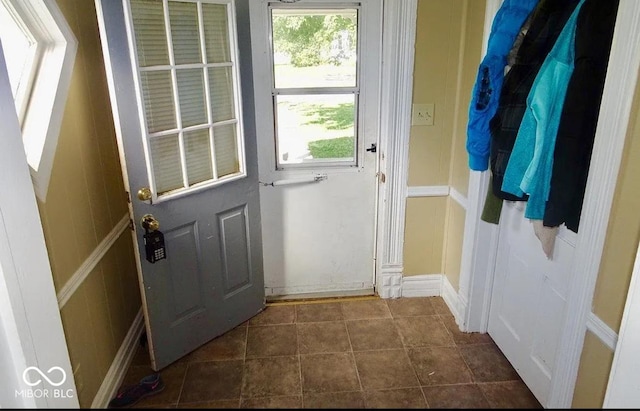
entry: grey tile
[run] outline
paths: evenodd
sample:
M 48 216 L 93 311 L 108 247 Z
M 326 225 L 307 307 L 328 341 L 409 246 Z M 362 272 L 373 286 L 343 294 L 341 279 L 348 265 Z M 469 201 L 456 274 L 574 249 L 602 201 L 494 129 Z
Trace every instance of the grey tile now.
M 245 374 L 241 397 L 245 398 L 279 396 L 294 396 L 300 394 L 300 370 L 299 361 L 297 356 L 289 356 L 285 357 L 276 357 L 252 359 L 245 360 Z
M 428 387 L 423 387 L 425 396 L 430 408 L 456 408 L 460 409 L 471 408 L 481 408 L 485 409 L 489 408 L 489 404 L 478 386 L 474 384 L 464 384 L 462 385 L 436 386 Z
M 399 388 L 418 387 L 419 383 L 409 360 L 404 350 L 394 350 L 368 351 L 354 353 L 358 373 L 362 386 L 365 391 Z
M 304 408 L 315 409 L 360 409 L 365 408 L 363 393 L 358 391 L 359 392 L 317 393 L 304 393 Z
M 391 314 L 385 301 L 381 299 L 376 299 L 374 300 L 352 301 L 341 303 L 343 315 L 346 320 L 366 319 L 377 318 L 391 318 Z
M 430 297 L 430 303 L 431 301 L 433 307 L 436 314 L 450 315 L 452 314 L 449 308 L 442 297 Z
M 432 316 L 412 317 L 395 318 L 394 321 L 403 341 L 404 345 L 408 347 L 433 346 L 449 346 L 454 345 L 454 341 L 437 314 Z
M 355 364 L 351 353 L 333 353 L 331 354 L 322 354 L 300 355 L 302 379 L 303 393 L 316 392 L 326 392 L 355 391 L 360 390 Z
M 436 314 L 430 299 L 432 297 L 402 297 L 404 298 L 392 299 L 388 299 L 387 304 L 394 318 L 395 317 L 420 316 Z
M 230 361 L 222 361 L 200 362 L 190 363 L 185 378 L 184 385 L 180 399 L 180 404 L 184 403 L 231 399 L 239 399 L 243 373 L 243 360 L 232 360 Z
M 244 359 L 246 344 L 247 326 L 240 326 L 216 338 L 199 348 L 188 356 L 188 362 L 195 362 L 240 359 Z
M 475 382 L 494 382 L 501 381 L 520 380 L 518 375 L 506 358 L 495 344 L 490 344 L 464 345 L 459 346 L 460 351 L 472 374 Z
M 346 322 L 352 347 L 354 351 L 402 348 L 403 345 L 399 334 L 392 319 L 373 319 L 371 320 L 355 320 Z
M 342 309 L 340 303 L 314 303 L 310 304 L 301 304 L 295 306 L 296 312 L 296 322 L 300 323 L 305 322 L 339 321 L 345 319 L 343 318 Z
M 239 408 L 240 404 L 240 399 L 235 399 L 233 400 L 219 400 L 199 402 L 189 403 L 180 403 L 176 408 L 187 409 L 235 409 Z
M 350 351 L 350 345 L 346 327 L 344 321 L 331 322 L 309 323 L 297 324 L 298 339 L 299 349 L 301 354 L 325 353 L 338 352 L 345 352 Z
M 420 388 L 407 388 L 405 389 L 399 389 L 379 391 L 373 391 L 365 392 L 365 404 L 366 408 L 396 409 L 423 408 L 428 408 L 422 392 Z
M 483 392 L 489 403 L 492 408 L 508 408 L 531 409 L 538 409 L 543 408 L 527 386 L 521 381 L 507 381 L 509 382 L 487 383 L 477 384 Z
M 457 345 L 472 344 L 476 344 L 491 343 L 492 340 L 489 334 L 484 334 L 475 332 L 471 333 L 465 332 L 460 331 L 459 326 L 455 323 L 455 319 L 453 315 L 440 315 L 441 318 L 445 326 L 449 332 L 452 336 L 454 341 Z
M 298 395 L 296 396 L 265 397 L 246 399 L 242 399 L 241 408 L 273 409 L 293 409 L 302 408 L 302 397 Z
M 256 327 L 248 327 L 246 358 L 293 355 L 297 355 L 297 336 L 295 323 L 286 325 L 276 325 Z
M 268 306 L 261 312 L 249 320 L 249 326 L 284 324 L 290 324 L 295 322 L 295 307 L 291 305 L 276 305 L 274 306 Z
M 408 354 L 420 381 L 421 385 L 425 386 L 434 385 L 468 383 L 472 382 L 472 377 L 464 360 L 456 347 L 423 347 L 409 349 Z

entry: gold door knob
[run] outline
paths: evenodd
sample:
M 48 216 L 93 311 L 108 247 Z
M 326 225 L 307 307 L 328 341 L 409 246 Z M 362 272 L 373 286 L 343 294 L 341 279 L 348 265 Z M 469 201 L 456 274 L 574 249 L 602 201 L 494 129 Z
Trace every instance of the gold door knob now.
M 147 214 L 142 217 L 141 222 L 142 227 L 148 230 L 149 231 L 156 231 L 159 229 L 160 225 L 159 223 L 152 214 Z
M 147 201 L 151 199 L 152 197 L 152 193 L 149 187 L 144 187 L 140 189 L 139 188 L 137 195 L 138 199 L 142 201 Z

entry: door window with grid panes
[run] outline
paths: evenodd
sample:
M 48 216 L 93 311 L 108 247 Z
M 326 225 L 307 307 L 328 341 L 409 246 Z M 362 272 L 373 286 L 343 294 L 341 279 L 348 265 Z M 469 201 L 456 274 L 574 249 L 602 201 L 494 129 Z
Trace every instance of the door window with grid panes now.
M 129 0 L 129 18 L 130 40 L 137 71 L 138 96 L 149 177 L 155 200 L 168 198 L 237 179 L 246 176 L 245 170 L 236 39 L 234 1 L 198 0 Z

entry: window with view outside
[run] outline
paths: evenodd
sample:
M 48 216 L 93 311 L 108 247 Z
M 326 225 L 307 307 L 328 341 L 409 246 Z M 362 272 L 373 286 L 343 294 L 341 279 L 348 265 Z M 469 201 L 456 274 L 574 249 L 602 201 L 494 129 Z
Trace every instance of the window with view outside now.
M 161 195 L 189 189 L 198 189 L 244 175 L 244 160 L 241 113 L 239 106 L 239 83 L 236 51 L 235 24 L 231 0 L 221 1 L 199 0 L 186 2 L 182 1 L 130 0 L 130 7 L 138 69 L 140 94 L 142 105 L 143 129 L 154 193 Z
M 26 28 L 24 24 L 16 14 L 4 4 L 0 0 L 0 37 L 7 64 L 8 74 L 15 105 L 21 121 L 24 116 L 32 76 L 34 69 L 37 44 L 33 37 Z
M 273 81 L 273 91 L 276 128 L 277 160 L 279 167 L 290 165 L 320 165 L 325 164 L 356 165 L 358 88 L 358 8 L 332 9 L 282 7 L 271 9 Z

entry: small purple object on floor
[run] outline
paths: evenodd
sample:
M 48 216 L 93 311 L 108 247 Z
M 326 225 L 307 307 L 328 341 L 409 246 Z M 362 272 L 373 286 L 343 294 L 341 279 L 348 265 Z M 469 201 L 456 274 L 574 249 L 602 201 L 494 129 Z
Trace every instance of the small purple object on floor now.
M 125 387 L 119 391 L 117 395 L 109 402 L 109 408 L 120 408 L 129 406 L 134 404 L 143 398 L 157 393 L 163 390 L 165 386 L 161 378 L 160 374 L 156 373 L 143 377 L 138 384 Z

